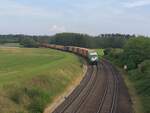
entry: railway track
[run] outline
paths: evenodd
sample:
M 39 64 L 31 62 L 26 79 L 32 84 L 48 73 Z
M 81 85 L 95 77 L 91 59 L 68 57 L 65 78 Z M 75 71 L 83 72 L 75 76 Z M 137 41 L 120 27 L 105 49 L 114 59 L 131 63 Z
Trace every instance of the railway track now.
M 106 84 L 104 93 L 101 100 L 100 100 L 101 102 L 99 107 L 99 111 L 98 109 L 97 113 L 116 113 L 116 109 L 118 96 L 118 79 L 116 74 L 113 68 L 109 62 L 106 61 L 104 62 L 103 63 L 105 70 L 106 75 L 105 73 L 105 75 L 109 76 L 107 80 L 107 84 Z
M 58 105 L 57 109 L 54 110 L 53 113 L 64 113 L 65 111 L 66 110 L 71 106 L 76 99 L 80 96 L 81 92 L 84 92 L 82 91 L 87 89 L 85 88 L 90 85 L 88 84 L 92 83 L 88 81 L 93 81 L 93 75 L 95 74 L 94 69 L 95 67 L 88 65 L 88 69 L 86 70 L 88 70 L 84 78 L 83 79 L 77 87 L 69 96 L 70 97 L 67 97 L 65 101 L 59 106 Z
M 64 102 L 53 111 L 53 113 L 119 113 L 117 109 L 118 103 L 119 93 L 119 89 L 118 85 L 119 81 L 118 74 L 114 67 L 108 62 L 108 61 L 104 60 L 96 66 L 90 66 L 88 67 L 88 71 L 84 78 L 81 82 L 79 86 L 72 92 L 70 96 L 68 96 Z

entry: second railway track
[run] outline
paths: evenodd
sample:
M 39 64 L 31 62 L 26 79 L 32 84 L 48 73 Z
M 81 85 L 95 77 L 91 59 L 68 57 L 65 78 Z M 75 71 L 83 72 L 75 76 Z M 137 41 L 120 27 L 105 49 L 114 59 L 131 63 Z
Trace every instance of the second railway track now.
M 118 79 L 116 74 L 112 66 L 109 62 L 105 61 L 103 61 L 103 65 L 105 72 L 105 76 L 107 76 L 107 82 L 106 84 L 104 93 L 101 100 L 100 99 L 100 103 L 99 110 L 95 113 L 116 113 L 116 109 L 118 102 L 117 104 L 118 94 Z

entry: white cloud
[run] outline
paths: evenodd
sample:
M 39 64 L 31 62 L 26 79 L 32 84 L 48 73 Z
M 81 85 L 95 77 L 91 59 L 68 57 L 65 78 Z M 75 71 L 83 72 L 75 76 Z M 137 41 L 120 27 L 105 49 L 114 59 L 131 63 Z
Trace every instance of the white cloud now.
M 66 28 L 63 26 L 53 25 L 50 29 L 51 34 L 52 33 L 55 33 L 66 32 Z
M 62 32 L 79 32 L 97 34 L 105 32 L 124 32 L 131 33 L 129 32 L 148 34 L 150 27 L 150 14 L 147 6 L 150 5 L 150 0 L 95 0 L 91 1 L 91 0 L 38 0 L 26 0 L 25 2 L 21 2 L 25 0 L 0 0 L 0 33 L 13 33 L 38 34 L 52 34 Z
M 124 7 L 128 8 L 132 8 L 145 6 L 150 5 L 150 0 L 139 0 L 141 1 L 128 2 L 122 3 Z

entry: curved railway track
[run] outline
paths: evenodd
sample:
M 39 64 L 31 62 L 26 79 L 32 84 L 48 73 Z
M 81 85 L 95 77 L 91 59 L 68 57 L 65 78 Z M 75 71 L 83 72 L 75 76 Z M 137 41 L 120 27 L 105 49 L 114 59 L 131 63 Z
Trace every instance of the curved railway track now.
M 88 66 L 88 71 L 85 76 L 84 78 L 76 89 L 67 97 L 65 101 L 56 108 L 53 112 L 54 113 L 119 113 L 118 110 L 119 89 L 119 78 L 118 74 L 116 70 L 108 61 L 104 60 L 96 66 Z
M 104 69 L 106 74 L 104 75 L 108 76 L 107 78 L 107 82 L 106 84 L 104 93 L 101 100 L 100 100 L 101 102 L 98 110 L 97 113 L 116 113 L 117 102 L 118 96 L 118 79 L 116 73 L 115 73 L 113 68 L 106 60 L 104 63 L 103 61 Z

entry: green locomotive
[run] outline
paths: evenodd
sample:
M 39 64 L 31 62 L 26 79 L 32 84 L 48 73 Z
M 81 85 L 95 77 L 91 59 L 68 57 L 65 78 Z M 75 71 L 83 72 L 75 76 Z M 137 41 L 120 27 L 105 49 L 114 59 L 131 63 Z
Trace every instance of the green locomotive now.
M 99 60 L 97 52 L 93 50 L 89 50 L 88 53 L 88 59 L 90 64 L 97 64 Z
M 59 50 L 72 52 L 76 54 L 80 55 L 88 59 L 89 63 L 89 64 L 96 65 L 97 65 L 97 64 L 99 60 L 97 52 L 93 50 L 90 50 L 86 48 L 77 47 L 73 46 L 66 46 L 58 45 L 52 44 L 54 45 L 50 44 L 43 44 L 40 46 L 48 48 L 57 49 Z

